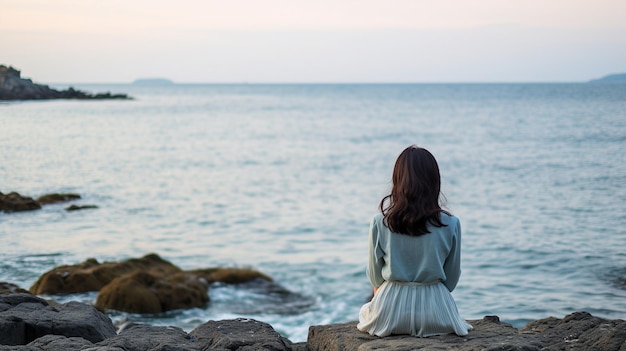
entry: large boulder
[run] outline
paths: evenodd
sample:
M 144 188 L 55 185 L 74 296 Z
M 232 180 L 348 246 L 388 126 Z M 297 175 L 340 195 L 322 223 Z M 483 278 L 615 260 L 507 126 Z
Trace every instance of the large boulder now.
M 149 254 L 143 257 L 130 259 L 120 262 L 110 262 L 100 263 L 95 259 L 91 258 L 81 263 L 74 265 L 65 265 L 57 267 L 43 274 L 31 287 L 29 291 L 34 294 L 62 294 L 81 293 L 94 291 L 98 291 L 114 279 L 130 273 L 141 271 L 157 275 L 173 274 L 182 270 L 168 261 L 155 254 Z
M 617 319 L 615 320 L 608 320 L 593 316 L 586 312 L 576 312 L 566 316 L 562 319 L 551 317 L 531 322 L 519 331 L 526 334 L 533 335 L 541 342 L 544 350 L 596 350 L 600 351 L 619 350 L 621 351 L 626 350 L 626 321 Z
M 8 194 L 4 194 L 0 192 L 0 212 L 10 212 L 27 211 L 40 209 L 41 205 L 31 197 L 23 196 L 16 192 L 12 192 Z
M 177 309 L 183 309 L 203 306 L 209 299 L 207 292 L 208 287 L 207 282 L 193 275 L 180 272 L 169 275 L 156 275 L 141 271 L 124 275 L 115 279 L 101 289 L 97 298 L 96 307 L 102 310 L 107 310 L 111 309 L 133 313 L 157 313 Z
M 208 289 L 211 283 L 218 282 L 229 284 L 240 284 L 258 280 L 271 282 L 271 278 L 254 270 L 242 268 L 209 268 L 187 271 L 182 271 L 166 274 L 158 274 L 142 271 L 138 271 L 120 276 L 106 285 L 100 290 L 96 302 L 96 307 L 104 311 L 109 310 L 115 310 L 136 313 L 159 313 L 171 310 L 192 308 L 204 306 L 209 300 Z
M 115 335 L 116 331 L 110 319 L 94 307 L 83 303 L 73 302 L 52 306 L 42 299 L 29 294 L 5 294 L 0 296 L 0 345 L 25 345 L 45 335 L 59 335 L 67 337 L 79 337 L 94 343 L 98 342 Z
M 292 350 L 291 342 L 283 337 L 268 324 L 251 319 L 241 318 L 231 320 L 209 321 L 195 328 L 190 334 L 196 341 L 196 348 L 202 350 L 254 350 L 283 351 Z
M 229 284 L 239 284 L 258 280 L 270 282 L 273 280 L 268 276 L 255 270 L 244 268 L 227 268 L 219 267 L 184 271 L 156 254 L 150 254 L 143 257 L 117 262 L 100 263 L 92 258 L 76 265 L 66 265 L 55 268 L 43 274 L 30 288 L 30 292 L 37 295 L 44 294 L 66 294 L 99 291 L 95 306 L 103 311 L 114 310 L 136 313 L 158 313 L 176 309 L 183 309 L 203 306 L 209 299 L 207 291 L 211 283 L 218 282 Z M 280 291 L 274 287 L 272 291 Z

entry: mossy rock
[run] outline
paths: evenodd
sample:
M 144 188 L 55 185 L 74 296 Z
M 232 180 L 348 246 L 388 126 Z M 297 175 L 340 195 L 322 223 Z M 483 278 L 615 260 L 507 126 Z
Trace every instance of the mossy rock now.
M 152 314 L 178 309 L 183 309 L 203 306 L 209 299 L 207 292 L 207 285 L 195 276 L 182 272 L 172 275 L 158 276 L 145 272 L 138 271 L 115 279 L 101 289 L 96 302 L 96 307 L 101 310 L 117 310 L 131 313 Z
M 94 291 L 98 291 L 114 279 L 126 274 L 138 271 L 142 271 L 159 275 L 176 273 L 182 270 L 168 261 L 164 260 L 156 254 L 150 254 L 138 259 L 135 258 L 120 262 L 113 262 L 99 263 L 96 259 L 91 258 L 81 263 L 74 265 L 65 265 L 57 267 L 43 274 L 34 284 L 29 290 L 34 294 L 64 294 L 81 293 Z

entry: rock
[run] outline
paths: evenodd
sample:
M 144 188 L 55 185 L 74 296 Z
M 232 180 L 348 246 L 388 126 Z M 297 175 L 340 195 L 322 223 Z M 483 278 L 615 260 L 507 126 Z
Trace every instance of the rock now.
M 268 281 L 272 281 L 272 278 L 255 270 L 243 268 L 216 267 L 216 268 L 197 269 L 184 271 L 186 272 L 200 277 L 206 280 L 210 284 L 216 282 L 221 282 L 227 284 L 236 284 L 245 283 L 256 279 L 260 279 Z
M 39 197 L 35 200 L 41 205 L 45 205 L 69 201 L 79 199 L 82 197 L 78 194 L 68 193 L 61 194 L 59 193 L 54 193 L 52 194 L 47 194 Z
M 189 335 L 181 329 L 176 327 L 161 327 L 137 324 L 139 325 L 133 325 L 123 330 L 117 335 L 95 344 L 94 347 L 87 349 L 90 351 L 105 351 L 116 350 L 131 351 L 166 350 L 170 351 L 199 350 L 196 346 L 195 340 Z
M 252 269 L 238 268 L 209 268 L 184 271 L 153 253 L 140 258 L 117 262 L 100 263 L 93 258 L 77 265 L 57 267 L 41 276 L 29 290 L 32 294 L 66 294 L 99 291 L 95 306 L 103 311 L 114 310 L 136 313 L 159 313 L 171 310 L 204 306 L 209 299 L 207 291 L 210 284 L 216 282 L 228 284 L 240 284 L 256 280 L 271 281 L 270 277 Z M 279 291 L 284 294 L 290 293 L 277 284 L 273 284 L 272 293 Z
M 94 95 L 75 89 L 71 87 L 66 90 L 55 90 L 46 85 L 36 84 L 30 79 L 25 79 L 21 78 L 21 72 L 13 67 L 8 67 L 4 65 L 0 65 L 0 100 L 31 100 L 54 99 L 130 99 L 126 94 L 99 93 Z
M 96 209 L 99 207 L 95 205 L 71 205 L 65 208 L 66 211 L 74 211 L 86 209 Z
M 1 345 L 0 343 L 0 351 L 42 351 L 40 348 L 22 345 L 16 346 L 11 346 Z M 49 351 L 47 350 L 43 350 L 44 351 Z
M 66 193 L 58 193 L 48 194 L 38 197 L 35 201 L 33 198 L 20 195 L 19 193 L 13 192 L 5 195 L 0 192 L 0 211 L 11 212 L 35 210 L 40 209 L 44 205 L 70 201 L 78 199 L 82 198 L 79 194 Z M 97 208 L 93 205 L 87 205 L 79 206 L 73 205 L 65 210 L 72 210 L 88 208 Z
M 579 350 L 626 351 L 626 321 L 601 319 L 584 312 L 575 312 L 560 319 L 552 317 L 535 321 L 518 330 L 508 324 L 500 322 L 498 316 L 486 316 L 481 320 L 468 321 L 475 327 L 467 336 L 460 337 L 452 334 L 422 338 L 400 335 L 379 338 L 356 330 L 356 322 L 310 327 L 307 342 L 294 344 L 280 335 L 268 324 L 253 319 L 241 318 L 231 320 L 209 321 L 196 327 L 190 334 L 177 327 L 154 326 L 128 323 L 116 335 L 108 317 L 105 323 L 88 323 L 94 320 L 102 320 L 103 314 L 93 316 L 97 311 L 91 306 L 77 303 L 81 308 L 71 307 L 76 311 L 89 311 L 73 318 L 64 311 L 71 303 L 54 308 L 47 306 L 45 301 L 31 295 L 21 294 L 0 295 L 0 350 L 31 351 L 81 350 L 86 351 L 114 351 L 175 350 L 184 351 L 201 350 L 244 351 L 251 350 L 338 351 L 397 350 L 486 350 L 490 351 Z M 106 330 L 106 336 L 100 335 L 94 338 L 87 325 L 96 325 L 91 329 Z M 70 322 L 74 323 L 73 327 L 61 327 Z
M 41 208 L 40 204 L 30 197 L 23 196 L 16 192 L 12 192 L 8 194 L 4 194 L 0 192 L 0 211 L 10 212 L 27 211 L 32 210 L 36 210 Z
M 104 311 L 109 309 L 134 313 L 159 313 L 171 310 L 192 308 L 204 306 L 209 300 L 208 291 L 209 283 L 220 282 L 228 284 L 239 284 L 258 279 L 265 281 L 272 279 L 267 276 L 251 269 L 223 268 L 209 268 L 189 271 L 182 271 L 166 274 L 153 274 L 141 271 L 123 275 L 115 279 L 101 289 L 96 300 L 96 307 Z
M 204 350 L 270 350 L 274 351 L 291 350 L 291 342 L 284 338 L 269 325 L 252 319 L 239 318 L 233 320 L 211 321 L 204 323 L 193 330 L 190 335 L 196 339 L 197 349 Z
M 19 287 L 20 286 L 6 282 L 0 282 L 0 294 L 17 293 L 28 293 L 28 291 Z
M 46 335 L 59 335 L 67 337 L 79 337 L 94 343 L 101 341 L 116 334 L 115 328 L 108 317 L 91 306 L 83 303 L 73 302 L 51 306 L 44 300 L 29 294 L 5 294 L 0 296 L 0 344 L 7 345 L 24 345 Z
M 453 334 L 422 338 L 401 335 L 379 338 L 356 330 L 356 322 L 322 326 L 310 326 L 307 344 L 308 351 L 324 350 L 329 351 L 352 350 L 394 350 L 398 351 L 424 349 L 433 350 L 515 350 L 523 351 L 542 350 L 581 350 L 621 351 L 626 350 L 626 320 L 607 320 L 592 316 L 584 312 L 577 312 L 560 319 L 553 317 L 532 322 L 519 331 L 507 323 L 501 323 L 496 316 L 487 316 L 481 320 L 468 321 L 475 327 L 467 336 L 460 337 Z
M 176 309 L 183 309 L 203 306 L 209 299 L 207 292 L 208 286 L 206 282 L 193 275 L 180 272 L 174 274 L 157 276 L 143 271 L 138 271 L 115 279 L 101 289 L 96 302 L 96 307 L 104 311 L 110 309 L 134 313 L 149 313 L 153 314 Z
M 169 274 L 179 272 L 180 268 L 154 254 L 150 254 L 138 259 L 135 258 L 120 262 L 106 262 L 101 264 L 96 259 L 91 258 L 79 264 L 59 266 L 43 274 L 34 284 L 29 290 L 32 294 L 63 294 L 80 293 L 94 291 L 98 291 L 114 279 L 123 275 L 138 271 L 142 271 L 157 275 Z
M 576 312 L 565 316 L 562 320 L 552 317 L 531 322 L 521 329 L 520 332 L 530 334 L 534 334 L 541 342 L 545 350 L 597 350 L 601 351 L 608 350 L 626 350 L 626 321 L 622 320 L 613 320 L 611 321 L 593 316 L 586 312 Z
M 34 347 L 41 350 L 79 350 L 90 347 L 94 345 L 93 343 L 83 338 L 79 337 L 68 337 L 60 335 L 56 335 L 48 334 L 37 339 L 31 342 L 26 346 L 30 347 Z

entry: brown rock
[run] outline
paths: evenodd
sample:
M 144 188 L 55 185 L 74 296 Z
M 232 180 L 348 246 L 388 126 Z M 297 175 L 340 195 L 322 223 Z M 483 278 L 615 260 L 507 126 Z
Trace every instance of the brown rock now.
M 198 307 L 203 306 L 209 299 L 207 292 L 208 285 L 196 276 L 181 272 L 171 275 L 158 276 L 142 271 L 138 271 L 115 279 L 101 289 L 96 302 L 96 307 L 101 310 L 107 310 L 111 309 L 133 313 L 159 313 L 170 310 Z
M 66 211 L 74 211 L 88 209 L 96 209 L 99 207 L 95 205 L 71 205 L 65 208 Z
M 120 262 L 112 262 L 100 263 L 95 259 L 91 258 L 82 263 L 75 265 L 66 265 L 57 267 L 45 273 L 41 276 L 29 290 L 34 294 L 63 294 L 80 293 L 99 290 L 114 279 L 123 275 L 138 271 L 142 271 L 158 275 L 174 273 L 181 271 L 178 267 L 154 254 L 150 254 L 138 259 L 131 259 Z
M 209 268 L 184 271 L 153 253 L 140 258 L 117 262 L 100 263 L 93 258 L 77 265 L 57 267 L 41 276 L 29 290 L 34 294 L 66 294 L 99 291 L 95 306 L 102 310 L 110 309 L 134 313 L 158 313 L 170 310 L 204 306 L 208 300 L 207 288 L 211 283 L 220 282 L 227 284 L 239 284 L 255 280 L 272 281 L 270 277 L 255 270 L 242 268 Z M 276 287 L 272 292 L 280 290 Z
M 12 192 L 8 194 L 4 194 L 0 192 L 0 211 L 10 212 L 27 211 L 32 210 L 36 210 L 41 208 L 40 204 L 30 197 L 23 196 L 16 192 Z
M 262 279 L 268 281 L 272 281 L 272 278 L 255 270 L 242 268 L 230 268 L 219 267 L 215 268 L 188 270 L 185 272 L 196 275 L 205 279 L 210 284 L 214 282 L 221 282 L 227 284 L 236 284 L 245 283 L 257 279 Z
M 53 193 L 52 194 L 48 194 L 38 197 L 36 200 L 40 205 L 44 205 L 57 203 L 80 199 L 81 197 L 80 195 L 71 193 Z

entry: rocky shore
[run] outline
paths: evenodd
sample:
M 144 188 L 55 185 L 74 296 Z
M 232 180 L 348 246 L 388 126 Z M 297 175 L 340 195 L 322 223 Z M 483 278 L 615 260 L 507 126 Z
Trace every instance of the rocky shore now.
M 469 320 L 474 328 L 467 336 L 445 335 L 426 338 L 417 338 L 401 335 L 382 338 L 371 336 L 356 329 L 356 322 L 310 326 L 306 342 L 294 343 L 281 335 L 270 325 L 261 321 L 245 318 L 204 322 L 188 333 L 177 327 L 153 326 L 126 320 L 115 325 L 106 313 L 109 309 L 134 313 L 159 313 L 170 310 L 205 306 L 209 298 L 207 293 L 212 283 L 241 285 L 244 289 L 250 284 L 260 293 L 278 295 L 277 304 L 289 304 L 302 298 L 299 294 L 287 290 L 276 283 L 268 275 L 246 268 L 211 268 L 182 270 L 154 253 L 145 256 L 122 261 L 101 263 L 92 258 L 78 264 L 59 266 L 45 273 L 27 290 L 11 283 L 0 282 L 0 350 L 45 351 L 70 350 L 103 351 L 229 350 L 234 351 L 262 350 L 329 351 L 374 350 L 556 350 L 626 350 L 626 321 L 601 319 L 584 312 L 575 312 L 560 319 L 551 317 L 531 322 L 519 330 L 506 323 L 502 323 L 497 316 L 486 316 L 480 320 Z M 39 297 L 78 293 L 98 290 L 95 305 L 73 301 L 61 304 Z
M 474 328 L 467 336 L 445 335 L 426 338 L 416 338 L 402 335 L 379 338 L 357 331 L 356 322 L 310 326 L 306 342 L 295 343 L 279 334 L 272 326 L 259 320 L 244 318 L 204 322 L 189 332 L 174 326 L 156 326 L 141 324 L 128 320 L 114 324 L 107 313 L 112 310 L 140 314 L 156 314 L 172 310 L 202 307 L 210 309 L 208 291 L 216 284 L 231 284 L 240 289 L 252 289 L 257 293 L 272 297 L 272 304 L 279 305 L 308 304 L 306 298 L 296 292 L 289 291 L 261 272 L 246 268 L 216 267 L 184 270 L 155 254 L 149 254 L 139 258 L 133 258 L 118 262 L 98 262 L 94 257 L 77 264 L 58 266 L 44 273 L 28 290 L 12 283 L 0 282 L 0 350 L 45 351 L 70 350 L 99 351 L 158 351 L 227 350 L 233 351 L 270 350 L 320 351 L 385 350 L 407 351 L 412 350 L 602 350 L 626 351 L 626 320 L 609 320 L 593 316 L 585 312 L 576 312 L 560 318 L 550 317 L 531 322 L 521 329 L 517 329 L 493 316 L 468 321 Z M 48 194 L 35 199 L 14 193 L 0 194 L 0 211 L 32 210 L 48 204 L 81 199 L 79 194 Z M 85 292 L 98 292 L 95 303 L 68 302 L 62 304 L 42 298 Z
M 129 99 L 130 97 L 125 94 L 112 94 L 109 92 L 93 94 L 77 90 L 71 87 L 65 90 L 55 90 L 46 85 L 38 84 L 34 83 L 31 79 L 27 79 L 21 78 L 21 71 L 9 66 L 0 65 L 0 101 L 23 100 L 71 99 Z
M 534 321 L 519 330 L 499 321 L 497 316 L 487 316 L 481 320 L 469 320 L 474 328 L 467 336 L 445 335 L 426 338 L 417 338 L 406 336 L 374 337 L 358 331 L 355 322 L 341 324 L 310 326 L 307 342 L 293 343 L 276 332 L 271 325 L 257 320 L 244 318 L 216 321 L 207 321 L 188 333 L 177 327 L 154 326 L 129 322 L 115 327 L 107 316 L 91 305 L 75 302 L 60 304 L 50 303 L 36 296 L 26 293 L 9 292 L 0 295 L 0 351 L 55 351 L 60 350 L 109 351 L 221 350 L 240 351 L 256 350 L 281 351 L 314 351 L 393 350 L 399 351 L 418 350 L 524 350 L 582 350 L 621 351 L 626 350 L 626 322 L 622 320 L 608 320 L 596 317 L 584 312 L 573 313 L 561 319 L 552 317 Z

